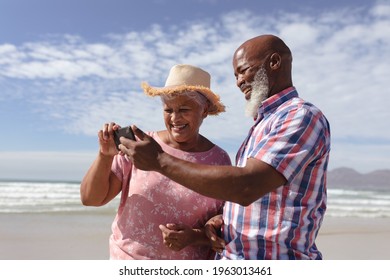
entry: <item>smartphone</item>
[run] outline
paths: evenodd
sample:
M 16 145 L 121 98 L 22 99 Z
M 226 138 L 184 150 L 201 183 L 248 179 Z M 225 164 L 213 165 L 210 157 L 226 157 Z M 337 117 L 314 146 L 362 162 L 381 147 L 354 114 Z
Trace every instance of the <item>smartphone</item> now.
M 114 140 L 117 148 L 119 151 L 119 145 L 121 144 L 119 139 L 121 138 L 119 137 L 124 137 L 128 139 L 135 140 L 136 140 L 133 132 L 130 126 L 126 126 L 128 127 L 124 127 L 117 130 L 114 130 Z

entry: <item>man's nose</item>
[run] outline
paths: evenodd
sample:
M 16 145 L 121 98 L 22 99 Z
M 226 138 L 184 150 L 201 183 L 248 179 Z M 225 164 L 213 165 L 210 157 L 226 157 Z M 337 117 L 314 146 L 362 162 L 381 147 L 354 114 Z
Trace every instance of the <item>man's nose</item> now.
M 244 83 L 245 82 L 244 79 L 243 75 L 238 75 L 236 80 L 236 84 L 241 90 L 241 87 Z

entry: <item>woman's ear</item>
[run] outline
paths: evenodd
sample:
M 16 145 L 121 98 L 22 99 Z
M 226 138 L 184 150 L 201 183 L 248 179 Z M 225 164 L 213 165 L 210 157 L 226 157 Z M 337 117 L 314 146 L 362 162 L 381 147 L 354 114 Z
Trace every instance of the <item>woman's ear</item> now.
M 211 107 L 212 109 L 213 107 L 213 105 L 212 105 L 210 100 L 208 99 L 206 99 L 206 103 L 204 107 L 202 115 L 203 119 L 205 119 L 208 115 Z
M 202 115 L 203 119 L 205 119 L 208 115 L 209 107 L 210 105 L 208 101 L 207 104 L 204 108 Z

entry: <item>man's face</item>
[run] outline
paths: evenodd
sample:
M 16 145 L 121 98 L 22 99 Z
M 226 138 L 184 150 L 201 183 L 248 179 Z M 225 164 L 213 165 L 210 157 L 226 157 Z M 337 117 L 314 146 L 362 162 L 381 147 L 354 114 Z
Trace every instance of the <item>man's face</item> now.
M 247 115 L 255 118 L 259 107 L 264 100 L 268 97 L 269 85 L 268 77 L 264 65 L 266 61 L 267 57 L 261 59 L 255 52 L 250 49 L 245 50 L 243 47 L 235 53 L 233 61 L 234 73 L 236 77 L 236 81 L 237 85 L 244 94 L 247 101 L 246 108 L 245 110 Z

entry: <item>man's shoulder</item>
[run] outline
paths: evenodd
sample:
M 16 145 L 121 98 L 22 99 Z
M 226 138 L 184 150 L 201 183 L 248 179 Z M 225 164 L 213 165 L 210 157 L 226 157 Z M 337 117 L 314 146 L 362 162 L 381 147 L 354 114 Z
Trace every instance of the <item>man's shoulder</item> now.
M 308 114 L 319 114 L 324 115 L 321 109 L 320 110 L 317 106 L 310 102 L 302 98 L 297 96 L 290 99 L 283 103 L 279 106 L 279 110 L 282 111 L 301 110 L 307 113 Z

